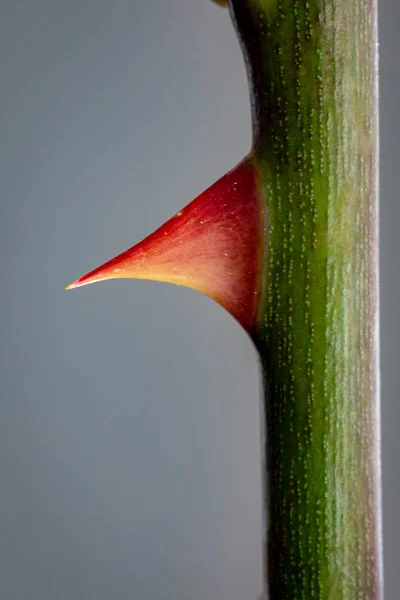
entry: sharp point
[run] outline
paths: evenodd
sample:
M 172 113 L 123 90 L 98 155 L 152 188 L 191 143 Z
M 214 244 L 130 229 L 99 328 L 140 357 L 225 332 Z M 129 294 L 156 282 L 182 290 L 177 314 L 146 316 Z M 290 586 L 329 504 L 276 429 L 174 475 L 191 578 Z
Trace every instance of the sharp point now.
M 79 278 L 70 284 L 65 287 L 65 290 L 69 290 L 74 289 L 78 287 L 80 287 L 86 284 L 87 283 L 91 283 L 91 281 L 85 282 L 81 280 L 84 278 Z

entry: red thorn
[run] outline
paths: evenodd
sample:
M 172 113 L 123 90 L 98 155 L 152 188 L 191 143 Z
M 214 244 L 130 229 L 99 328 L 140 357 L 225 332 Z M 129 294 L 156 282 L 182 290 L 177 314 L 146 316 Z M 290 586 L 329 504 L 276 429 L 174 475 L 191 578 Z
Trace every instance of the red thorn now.
M 72 283 L 65 289 L 70 289 L 98 281 L 115 278 L 136 278 L 158 280 L 187 286 L 202 292 L 212 298 L 228 310 L 249 333 L 254 328 L 260 295 L 260 269 L 262 250 L 263 215 L 260 190 L 257 173 L 253 161 L 249 157 L 223 177 L 153 233 L 136 245 Z

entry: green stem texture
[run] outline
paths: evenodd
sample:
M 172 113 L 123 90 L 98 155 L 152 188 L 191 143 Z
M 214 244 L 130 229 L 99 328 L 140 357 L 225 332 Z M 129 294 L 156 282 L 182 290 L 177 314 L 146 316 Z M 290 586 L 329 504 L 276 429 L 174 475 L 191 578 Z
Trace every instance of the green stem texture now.
M 270 600 L 381 600 L 383 595 L 380 509 L 378 283 L 377 115 L 377 33 L 376 0 L 230 0 L 230 10 L 242 43 L 251 84 L 255 156 L 262 184 L 266 220 L 262 302 L 256 340 L 262 361 L 265 385 L 266 555 L 266 579 Z

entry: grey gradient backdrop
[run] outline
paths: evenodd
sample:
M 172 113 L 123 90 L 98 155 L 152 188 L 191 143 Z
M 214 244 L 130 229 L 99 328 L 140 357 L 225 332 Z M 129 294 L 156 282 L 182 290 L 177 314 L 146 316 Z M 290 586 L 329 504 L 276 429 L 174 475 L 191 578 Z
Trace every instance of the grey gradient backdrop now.
M 262 587 L 258 400 L 259 386 L 256 353 L 244 333 L 224 311 L 209 299 L 187 289 L 147 282 L 109 282 L 66 293 L 63 285 L 147 235 L 242 158 L 250 146 L 249 100 L 242 57 L 227 13 L 205 0 L 0 0 L 0 300 L 0 599 L 5 600 L 125 600 L 129 598 L 152 600 L 255 600 Z M 395 0 L 380 0 L 381 100 L 381 140 L 382 388 L 386 599 L 398 599 L 400 520 L 398 344 L 399 163 L 399 3 Z

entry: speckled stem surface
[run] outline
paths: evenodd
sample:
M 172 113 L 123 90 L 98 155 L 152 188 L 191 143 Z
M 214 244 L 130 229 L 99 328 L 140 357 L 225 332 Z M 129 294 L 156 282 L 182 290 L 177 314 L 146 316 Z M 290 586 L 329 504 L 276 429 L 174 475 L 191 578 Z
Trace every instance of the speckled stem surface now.
M 256 339 L 262 361 L 265 384 L 265 502 L 267 522 L 266 582 L 270 600 L 382 600 L 380 493 L 378 279 L 377 116 L 377 37 L 376 0 L 230 0 L 229 6 L 242 43 L 252 89 L 254 151 L 262 183 L 266 220 L 262 305 L 260 309 Z

